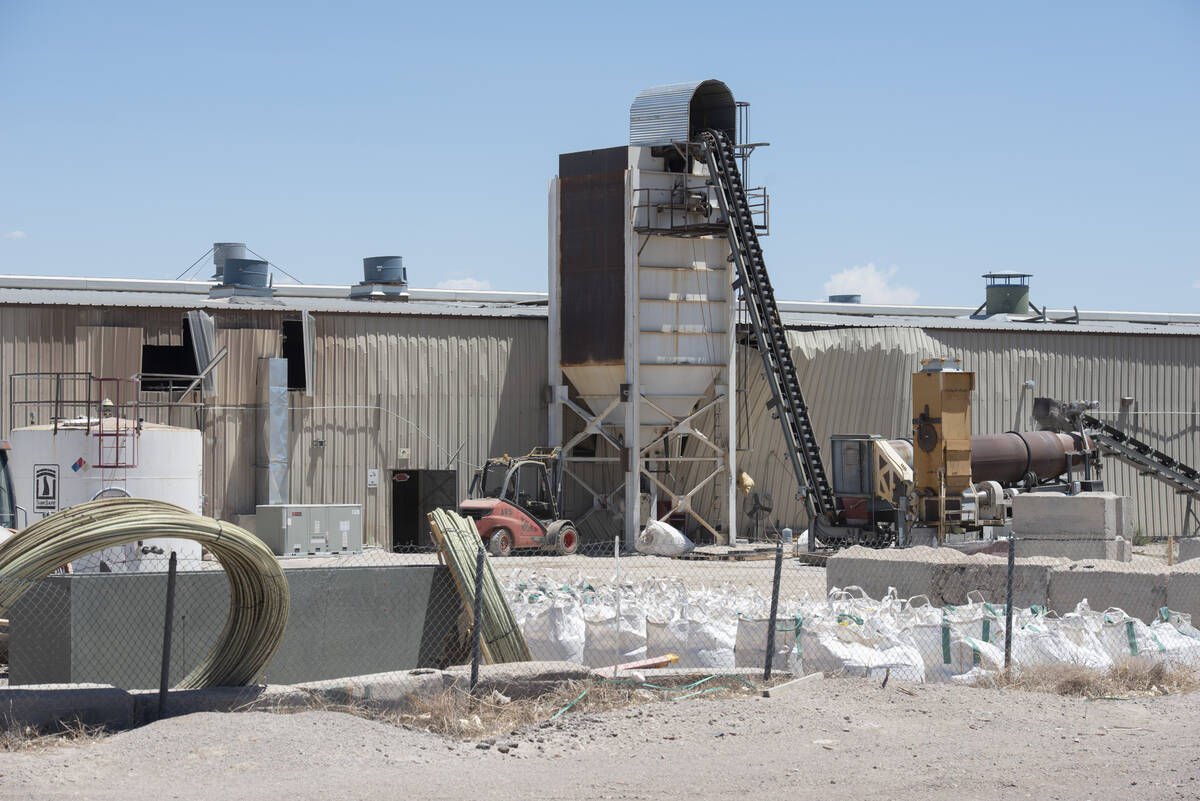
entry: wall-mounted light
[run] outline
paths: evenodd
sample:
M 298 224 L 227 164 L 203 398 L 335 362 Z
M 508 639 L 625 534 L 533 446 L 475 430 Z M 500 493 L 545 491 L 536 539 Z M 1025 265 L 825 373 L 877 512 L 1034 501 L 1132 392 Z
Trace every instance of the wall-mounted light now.
M 1032 379 L 1028 379 L 1023 382 L 1023 387 L 1028 390 L 1034 389 L 1036 385 L 1035 381 Z

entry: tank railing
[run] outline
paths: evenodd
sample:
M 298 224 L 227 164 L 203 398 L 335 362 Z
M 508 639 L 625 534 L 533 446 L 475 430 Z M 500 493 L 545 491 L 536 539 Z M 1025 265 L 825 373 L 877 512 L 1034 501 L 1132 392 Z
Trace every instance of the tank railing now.
M 90 429 L 90 412 L 93 407 L 92 386 L 94 378 L 90 372 L 70 372 L 35 371 L 9 374 L 9 428 L 41 424 L 43 420 L 38 412 L 49 410 L 49 415 L 44 421 L 52 424 L 57 432 L 59 422 L 77 417 L 87 418 Z M 19 412 L 28 412 L 29 419 L 17 416 Z
M 52 424 L 57 432 L 60 423 L 74 419 L 80 419 L 89 432 L 95 427 L 102 415 L 100 404 L 103 399 L 94 388 L 100 380 L 89 372 L 34 371 L 10 374 L 9 378 L 8 407 L 8 429 L 29 425 Z M 173 374 L 142 374 L 135 393 L 137 409 L 182 409 L 203 410 L 207 405 L 207 398 L 198 376 Z M 159 382 L 159 387 L 145 388 L 146 381 Z M 183 400 L 194 393 L 195 400 Z M 203 430 L 203 420 L 196 425 Z M 162 398 L 164 391 L 168 397 Z

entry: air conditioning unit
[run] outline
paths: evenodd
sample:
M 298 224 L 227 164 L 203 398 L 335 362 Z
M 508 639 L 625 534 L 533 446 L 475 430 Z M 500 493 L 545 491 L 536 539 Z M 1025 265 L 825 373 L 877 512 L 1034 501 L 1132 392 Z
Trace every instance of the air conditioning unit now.
M 353 504 L 325 504 L 319 505 L 284 504 L 280 505 L 260 505 L 256 507 L 256 535 L 278 556 L 290 556 L 361 553 L 363 547 L 361 506 Z

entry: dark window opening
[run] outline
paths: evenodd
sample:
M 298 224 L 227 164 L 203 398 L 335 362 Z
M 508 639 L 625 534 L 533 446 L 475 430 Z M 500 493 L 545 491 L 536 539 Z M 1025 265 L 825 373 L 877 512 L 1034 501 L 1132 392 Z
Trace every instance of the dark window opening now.
M 593 434 L 577 443 L 572 450 L 572 456 L 583 458 L 589 458 L 597 456 L 598 439 L 598 435 Z
M 282 321 L 282 357 L 287 360 L 288 390 L 305 390 L 307 386 L 305 364 L 305 353 L 303 329 L 303 322 L 299 320 Z
M 189 321 L 185 318 L 182 322 L 183 340 L 181 345 L 144 345 L 142 351 L 141 371 L 142 375 L 141 387 L 142 391 L 169 391 L 173 389 L 182 389 L 191 383 L 190 377 L 196 376 L 199 370 L 196 361 Z

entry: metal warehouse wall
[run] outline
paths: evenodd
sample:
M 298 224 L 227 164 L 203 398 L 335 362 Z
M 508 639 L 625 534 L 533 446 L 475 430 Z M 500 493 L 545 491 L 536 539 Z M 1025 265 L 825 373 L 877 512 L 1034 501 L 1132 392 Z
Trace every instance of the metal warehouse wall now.
M 390 545 L 390 469 L 457 469 L 459 497 L 465 496 L 474 469 L 490 455 L 525 453 L 546 441 L 547 424 L 544 397 L 547 380 L 545 319 L 316 315 L 316 381 L 312 398 L 293 392 L 290 484 L 293 503 L 363 503 L 365 532 L 375 535 L 377 544 Z M 366 488 L 366 468 L 380 468 L 379 489 Z M 407 461 L 399 458 L 401 447 L 411 450 Z M 324 409 L 329 406 L 363 406 L 359 409 Z M 324 447 L 312 447 L 315 440 L 324 440 Z
M 505 317 L 438 317 L 409 315 L 316 313 L 314 394 L 291 392 L 291 501 L 298 503 L 361 503 L 364 507 L 364 534 L 368 542 L 390 546 L 391 506 L 390 469 L 457 468 L 459 494 L 465 493 L 474 467 L 490 454 L 523 452 L 545 442 L 546 328 L 545 319 Z M 218 348 L 227 347 L 230 353 L 217 370 L 218 393 L 202 413 L 189 409 L 145 410 L 146 420 L 190 427 L 205 423 L 204 484 L 207 513 L 225 519 L 255 511 L 256 365 L 258 358 L 280 356 L 282 320 L 300 318 L 298 309 L 205 309 L 216 318 Z M 88 371 L 110 362 L 112 346 L 127 339 L 108 329 L 141 329 L 142 344 L 182 345 L 182 321 L 187 309 L 0 305 L 0 433 L 28 419 L 9 420 L 10 375 L 21 372 Z M 367 489 L 367 468 L 380 469 L 379 489 Z M 402 447 L 410 449 L 408 460 L 399 459 Z
M 788 332 L 793 354 L 823 453 L 828 457 L 828 440 L 833 433 L 872 433 L 895 437 L 911 437 L 911 376 L 923 358 L 946 356 L 961 358 L 965 369 L 977 372 L 972 423 L 977 434 L 1032 428 L 1031 407 L 1034 396 L 1099 400 L 1105 418 L 1188 465 L 1200 465 L 1200 337 L 1070 333 L 1027 331 L 900 328 L 825 329 Z M 765 409 L 769 394 L 756 351 L 741 351 L 739 417 L 745 414 L 738 462 L 776 502 L 771 518 L 802 528 L 807 525 L 801 502 L 794 501 L 796 486 L 777 422 Z M 1134 497 L 1142 533 L 1157 536 L 1181 531 L 1184 503 L 1171 489 L 1112 459 L 1105 459 L 1106 488 Z M 1122 395 L 1137 399 L 1128 418 L 1116 414 Z M 703 509 L 720 505 L 715 492 L 697 500 Z M 739 512 L 738 531 L 745 531 L 750 521 Z M 1037 383 L 1033 390 L 1022 387 L 1027 378 Z

